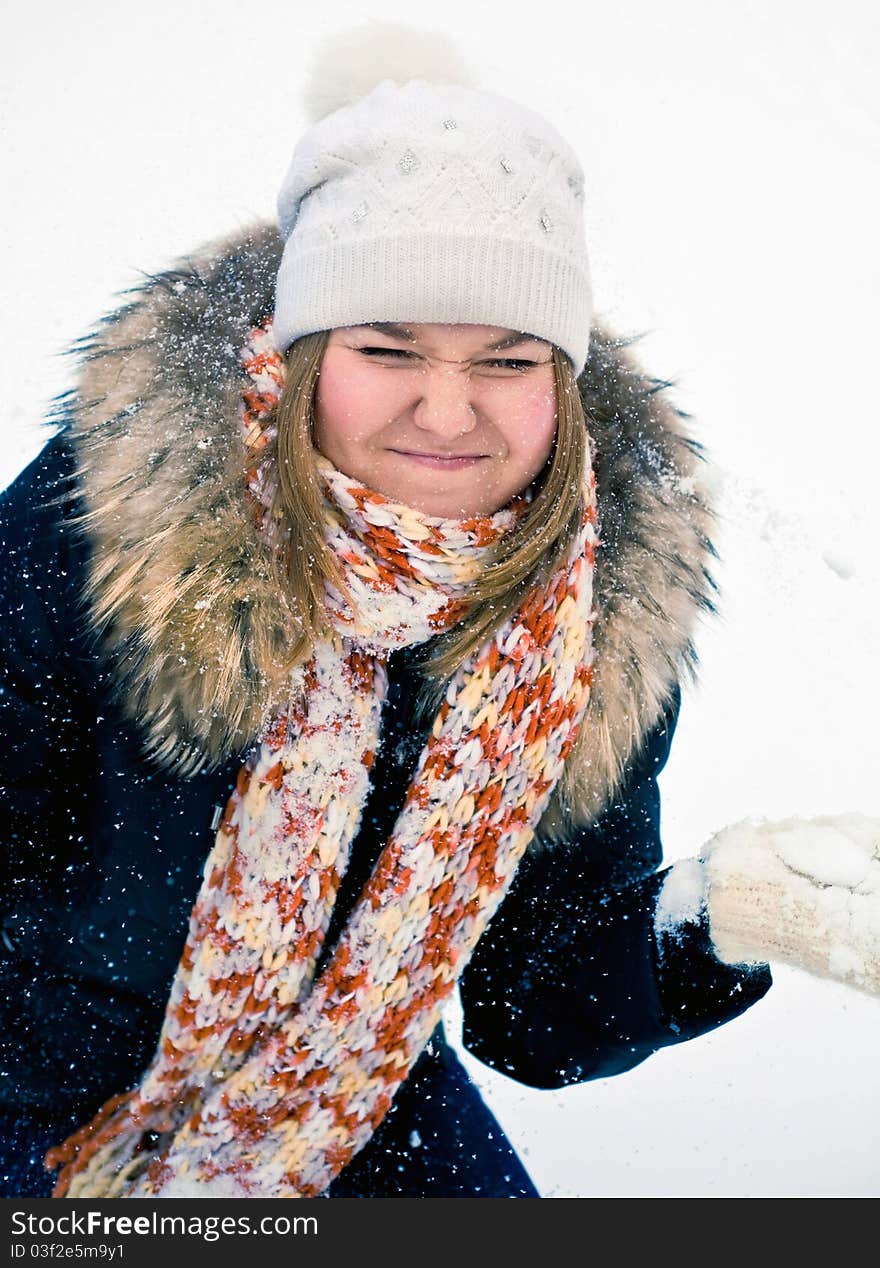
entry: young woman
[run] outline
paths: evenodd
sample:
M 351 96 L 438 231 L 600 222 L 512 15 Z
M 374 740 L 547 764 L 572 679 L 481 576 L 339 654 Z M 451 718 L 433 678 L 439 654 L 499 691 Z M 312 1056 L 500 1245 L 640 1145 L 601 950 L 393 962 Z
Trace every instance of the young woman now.
M 757 847 L 730 831 L 699 859 L 662 871 L 657 776 L 668 756 L 698 613 L 712 607 L 710 520 L 699 449 L 662 387 L 592 315 L 578 159 L 551 126 L 526 108 L 472 87 L 413 74 L 386 79 L 321 115 L 300 141 L 279 198 L 279 224 L 246 230 L 152 279 L 84 341 L 81 378 L 60 411 L 61 430 L 3 496 L 5 873 L 2 1107 L 5 1192 L 19 1196 L 538 1196 L 533 1184 L 444 1038 L 441 1008 L 460 989 L 466 1048 L 491 1066 L 533 1087 L 555 1088 L 628 1070 L 654 1052 L 733 1019 L 767 992 L 774 957 L 877 989 L 877 962 L 862 954 L 869 934 L 821 924 L 826 879 L 802 873 L 794 906 L 779 855 L 784 828 Z M 855 818 L 831 826 L 871 868 L 877 825 Z

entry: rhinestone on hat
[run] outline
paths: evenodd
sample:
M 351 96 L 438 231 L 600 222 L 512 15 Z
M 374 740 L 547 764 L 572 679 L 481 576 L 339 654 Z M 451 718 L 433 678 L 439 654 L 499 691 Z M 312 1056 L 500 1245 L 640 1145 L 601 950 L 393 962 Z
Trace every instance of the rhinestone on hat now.
M 545 232 L 550 232 L 553 227 L 553 222 L 547 212 L 543 212 L 540 218 L 540 223 Z
M 402 173 L 407 174 L 415 170 L 420 165 L 420 161 L 416 154 L 410 149 L 406 149 L 401 156 L 397 163 L 398 168 Z

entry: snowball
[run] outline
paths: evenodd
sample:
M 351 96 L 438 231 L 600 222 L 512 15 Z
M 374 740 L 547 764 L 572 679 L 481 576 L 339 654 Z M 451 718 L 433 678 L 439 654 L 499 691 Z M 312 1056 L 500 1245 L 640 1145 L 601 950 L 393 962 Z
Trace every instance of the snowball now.
M 674 933 L 678 926 L 687 922 L 698 922 L 705 901 L 706 891 L 706 876 L 702 863 L 697 859 L 684 859 L 674 864 L 668 873 L 659 894 L 655 911 L 655 928 L 658 933 Z

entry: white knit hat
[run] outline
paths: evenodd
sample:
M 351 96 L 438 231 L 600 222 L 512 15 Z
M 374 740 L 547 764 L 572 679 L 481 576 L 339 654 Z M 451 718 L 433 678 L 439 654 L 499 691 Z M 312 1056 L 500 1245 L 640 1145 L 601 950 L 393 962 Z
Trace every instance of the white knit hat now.
M 347 97 L 348 101 L 316 121 L 299 140 L 278 198 L 279 227 L 285 246 L 277 280 L 273 337 L 282 352 L 305 333 L 374 321 L 489 324 L 525 331 L 560 346 L 579 374 L 586 363 L 593 308 L 583 218 L 583 173 L 576 154 L 546 120 L 521 104 L 465 84 L 433 81 L 464 76 L 439 39 L 375 23 L 371 39 L 348 32 L 330 47 L 307 92 L 311 99 Z M 372 68 L 392 65 L 392 74 L 371 88 L 363 81 Z M 427 49 L 432 79 L 421 77 Z M 321 86 L 333 77 L 342 93 Z M 411 79 L 400 65 L 418 68 Z

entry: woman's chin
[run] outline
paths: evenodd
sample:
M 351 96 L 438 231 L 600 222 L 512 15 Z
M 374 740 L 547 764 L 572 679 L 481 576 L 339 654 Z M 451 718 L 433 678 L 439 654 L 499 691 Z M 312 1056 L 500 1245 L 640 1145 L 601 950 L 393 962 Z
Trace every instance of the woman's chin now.
M 371 479 L 361 474 L 352 476 L 370 489 L 396 503 L 407 506 L 423 514 L 438 518 L 461 519 L 490 515 L 501 508 L 504 503 L 499 503 L 488 494 L 487 488 L 472 477 L 466 482 L 461 480 L 460 473 L 445 473 L 426 469 L 425 474 L 428 478 L 418 480 L 394 478 L 387 473 L 375 473 Z
M 377 489 L 392 501 L 408 506 L 422 514 L 437 518 L 452 519 L 458 520 L 490 515 L 501 508 L 481 493 L 470 496 L 453 494 L 448 490 L 426 492 L 410 488 L 406 489 L 389 490 Z

